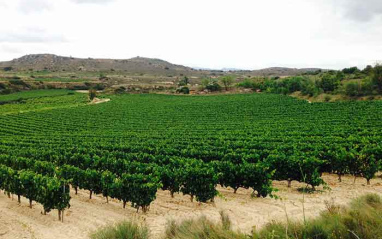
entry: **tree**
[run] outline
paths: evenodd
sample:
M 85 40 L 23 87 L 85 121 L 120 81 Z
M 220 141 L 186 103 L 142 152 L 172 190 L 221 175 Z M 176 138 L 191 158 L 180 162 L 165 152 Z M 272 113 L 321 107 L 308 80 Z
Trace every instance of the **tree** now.
M 271 171 L 267 165 L 262 162 L 256 163 L 245 163 L 241 165 L 240 171 L 244 179 L 243 184 L 245 188 L 249 188 L 253 189 L 253 193 L 256 193 L 256 197 L 264 197 L 269 196 L 273 197 L 272 193 L 274 190 L 272 187 L 272 177 L 275 171 Z
M 351 67 L 349 68 L 345 68 L 341 71 L 345 74 L 354 74 L 360 71 L 357 67 Z
M 87 169 L 85 172 L 85 189 L 87 189 L 91 192 L 90 193 L 89 199 L 92 199 L 92 195 L 93 193 L 97 194 L 102 193 L 101 172 L 100 174 L 98 171 L 90 169 Z
M 359 89 L 361 88 L 359 83 L 355 82 L 350 82 L 345 85 L 345 91 L 346 95 L 351 96 L 351 97 L 356 96 L 360 94 Z
M 206 202 L 209 200 L 213 200 L 217 193 L 216 186 L 219 180 L 219 176 L 211 165 L 198 160 L 192 160 L 185 164 L 182 171 L 182 176 L 183 186 L 181 190 L 183 194 L 189 194 L 191 197 L 191 201 L 193 201 L 195 195 L 197 202 Z
M 29 207 L 32 208 L 32 201 L 37 199 L 37 192 L 38 188 L 35 186 L 37 186 L 35 182 L 35 173 L 28 171 L 24 171 L 20 173 L 20 178 L 22 185 L 24 189 L 24 193 L 25 197 L 29 199 Z
M 242 164 L 237 164 L 228 160 L 224 160 L 222 161 L 218 161 L 214 162 L 215 166 L 217 170 L 221 175 L 219 179 L 219 184 L 224 187 L 230 187 L 234 189 L 234 193 L 236 193 L 238 189 L 238 188 L 243 187 L 244 177 L 240 169 L 242 168 Z
M 166 165 L 162 166 L 157 169 L 160 173 L 160 176 L 162 184 L 162 190 L 169 190 L 172 198 L 173 196 L 174 198 L 174 193 L 178 193 L 180 190 L 182 177 L 181 179 L 182 169 L 181 171 L 182 166 L 180 161 L 176 160 L 173 160 Z
M 132 207 L 136 208 L 138 213 L 140 206 L 145 214 L 149 209 L 151 202 L 155 200 L 157 191 L 162 185 L 159 180 L 159 178 L 151 175 L 137 174 L 124 175 L 127 179 L 130 186 L 129 188 L 131 196 L 130 199 Z
M 349 172 L 349 164 L 350 160 L 348 159 L 349 155 L 344 147 L 333 146 L 332 150 L 328 150 L 327 154 L 330 162 L 329 162 L 332 173 L 337 173 L 339 182 L 343 181 L 342 180 L 342 175 L 343 175 Z
M 367 75 L 371 75 L 373 71 L 373 67 L 371 65 L 367 65 L 366 67 L 362 72 Z
M 315 187 L 325 183 L 321 177 L 320 172 L 320 168 L 325 162 L 324 160 L 316 159 L 318 158 L 302 155 L 301 154 L 300 168 L 303 179 L 303 181 L 307 184 L 311 185 L 313 190 L 315 190 Z
M 301 162 L 299 157 L 296 155 L 287 155 L 282 152 L 278 151 L 276 151 L 266 157 L 266 161 L 269 165 L 270 166 L 270 170 L 274 170 L 275 172 L 272 178 L 276 180 L 287 180 L 288 182 L 288 187 L 291 187 L 291 182 L 294 180 L 298 181 L 302 181 L 302 177 L 301 172 L 299 166 Z
M 187 76 L 183 76 L 185 77 L 181 80 L 180 81 L 178 84 L 178 86 L 187 86 L 189 83 L 189 78 Z
M 90 90 L 89 91 L 89 99 L 92 100 L 95 98 L 96 98 L 97 94 L 96 90 L 92 89 Z
M 109 202 L 108 197 L 110 196 L 113 186 L 113 184 L 115 180 L 115 176 L 110 171 L 106 170 L 101 174 L 101 178 L 102 192 L 103 196 L 106 197 L 107 203 Z
M 335 76 L 331 75 L 325 75 L 321 80 L 319 83 L 319 85 L 324 91 L 325 92 L 332 92 L 337 89 L 339 85 L 339 81 Z
M 226 75 L 228 76 L 224 76 L 220 78 L 221 83 L 224 85 L 226 91 L 228 91 L 229 87 L 233 84 L 234 80 L 233 76 L 232 76 Z
M 374 85 L 375 85 L 377 89 L 380 94 L 382 93 L 382 66 L 381 64 L 377 64 L 373 69 L 372 74 L 372 81 Z

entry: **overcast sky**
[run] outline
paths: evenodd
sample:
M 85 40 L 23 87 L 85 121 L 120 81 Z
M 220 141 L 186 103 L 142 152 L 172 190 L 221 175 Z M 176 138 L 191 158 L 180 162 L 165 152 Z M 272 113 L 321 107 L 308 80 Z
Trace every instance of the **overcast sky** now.
M 256 69 L 274 66 L 297 67 L 316 67 L 338 69 L 351 66 L 357 66 L 361 68 L 382 60 L 382 0 L 0 0 L 0 61 L 9 60 L 26 54 L 43 53 L 51 53 L 64 56 L 125 59 L 137 56 L 160 58 L 174 63 L 195 67 L 218 68 L 228 67 L 248 69 Z

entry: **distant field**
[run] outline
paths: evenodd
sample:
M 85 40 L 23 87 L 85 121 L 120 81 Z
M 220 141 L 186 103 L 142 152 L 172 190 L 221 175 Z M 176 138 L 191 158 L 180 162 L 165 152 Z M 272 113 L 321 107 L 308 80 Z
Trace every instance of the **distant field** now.
M 50 82 L 84 82 L 89 80 L 79 79 L 63 78 L 36 78 L 32 79 L 35 81 Z
M 11 94 L 7 95 L 0 95 L 0 103 L 4 104 L 0 106 L 0 114 L 6 114 L 26 112 L 40 110 L 57 108 L 58 107 L 68 107 L 73 105 L 84 104 L 87 102 L 87 95 L 85 94 L 75 93 L 74 91 L 66 90 L 58 89 L 60 90 L 39 90 L 25 91 Z
M 74 92 L 70 90 L 60 89 L 54 90 L 37 90 L 25 91 L 9 94 L 4 95 L 0 95 L 0 102 L 8 101 L 12 101 L 20 99 L 26 99 L 44 97 L 57 96 L 62 95 L 66 95 L 71 92 L 75 93 Z

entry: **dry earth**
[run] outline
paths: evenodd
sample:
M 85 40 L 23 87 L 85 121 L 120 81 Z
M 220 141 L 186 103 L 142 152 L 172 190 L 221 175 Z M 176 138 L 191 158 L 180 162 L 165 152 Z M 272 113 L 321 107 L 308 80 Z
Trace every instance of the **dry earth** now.
M 41 214 L 42 206 L 38 204 L 34 205 L 33 209 L 29 209 L 27 199 L 23 198 L 20 206 L 17 202 L 17 197 L 10 199 L 0 192 L 0 239 L 27 238 L 58 239 L 87 238 L 90 232 L 103 225 L 122 220 L 135 220 L 147 224 L 153 237 L 160 238 L 164 231 L 166 223 L 169 219 L 182 220 L 204 215 L 213 220 L 219 220 L 219 213 L 222 209 L 229 214 L 235 229 L 250 233 L 254 226 L 258 228 L 272 220 L 286 220 L 286 213 L 290 219 L 302 220 L 303 216 L 302 194 L 297 189 L 303 185 L 293 181 L 292 188 L 286 188 L 286 182 L 275 182 L 274 186 L 279 189 L 278 195 L 282 199 L 260 198 L 251 198 L 251 190 L 238 189 L 237 194 L 233 194 L 233 190 L 222 188 L 218 188 L 222 196 L 216 199 L 214 204 L 207 204 L 191 203 L 188 196 L 176 195 L 172 199 L 167 191 L 159 191 L 156 200 L 152 203 L 150 211 L 145 215 L 141 212 L 137 213 L 135 209 L 128 207 L 124 210 L 121 203 L 112 200 L 108 205 L 102 196 L 96 196 L 89 200 L 87 191 L 80 191 L 77 196 L 72 192 L 71 208 L 65 211 L 64 224 L 58 221 L 56 209 L 45 216 Z M 344 177 L 342 183 L 338 183 L 336 176 L 332 175 L 323 175 L 331 189 L 306 195 L 304 204 L 307 217 L 317 216 L 325 207 L 325 201 L 330 201 L 344 206 L 353 198 L 369 192 L 382 193 L 382 178 L 373 179 L 371 186 L 366 186 L 366 180 L 358 179 L 353 186 L 353 177 Z
M 89 104 L 97 104 L 104 103 L 110 101 L 110 99 L 108 98 L 101 98 L 103 99 L 98 98 L 94 98 Z

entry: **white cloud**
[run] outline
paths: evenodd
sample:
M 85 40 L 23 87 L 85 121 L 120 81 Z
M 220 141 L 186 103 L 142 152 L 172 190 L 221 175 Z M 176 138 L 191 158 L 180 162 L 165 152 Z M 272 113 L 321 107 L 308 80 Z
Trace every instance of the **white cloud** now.
M 96 4 L 103 4 L 112 2 L 115 0 L 70 0 L 77 3 L 81 3 Z
M 382 1 L 378 0 L 341 0 L 340 2 L 345 14 L 345 16 L 351 19 L 358 21 L 366 22 L 371 20 L 382 15 Z
M 18 47 L 7 44 L 1 44 L 0 47 L 1 51 L 6 53 L 15 54 L 19 54 L 23 52 L 18 48 Z
M 7 32 L 2 32 L 0 35 L 0 43 L 6 42 L 7 43 L 42 43 L 67 42 L 67 40 L 63 35 L 59 34 L 54 34 L 46 32 L 46 30 L 40 28 L 34 27 L 28 27 L 30 28 L 13 29 Z
M 21 12 L 27 14 L 43 11 L 51 9 L 51 5 L 52 6 L 50 2 L 46 0 L 21 0 L 19 1 L 19 5 L 18 7 Z
M 336 1 L 328 0 L 270 0 L 266 1 L 250 0 L 231 1 L 227 0 L 196 0 L 190 1 L 168 0 L 113 1 L 91 0 L 0 0 L 7 3 L 7 7 L 0 7 L 0 21 L 13 23 L 0 25 L 0 41 L 5 42 L 11 46 L 20 49 L 20 53 L 6 52 L 0 49 L 0 60 L 8 60 L 24 54 L 35 53 L 39 50 L 56 54 L 82 57 L 125 58 L 140 56 L 161 58 L 177 64 L 214 68 L 230 67 L 250 69 L 275 66 L 340 68 L 355 65 L 363 67 L 382 58 L 382 33 L 380 29 L 382 21 L 377 10 L 380 5 L 379 1 L 366 0 L 365 7 L 369 12 L 366 18 L 355 10 L 361 1 L 349 0 L 350 5 L 344 5 L 345 0 Z M 50 3 L 47 8 L 33 6 L 37 10 L 27 13 L 19 8 L 20 4 L 26 2 Z M 82 2 L 99 4 L 78 4 Z

